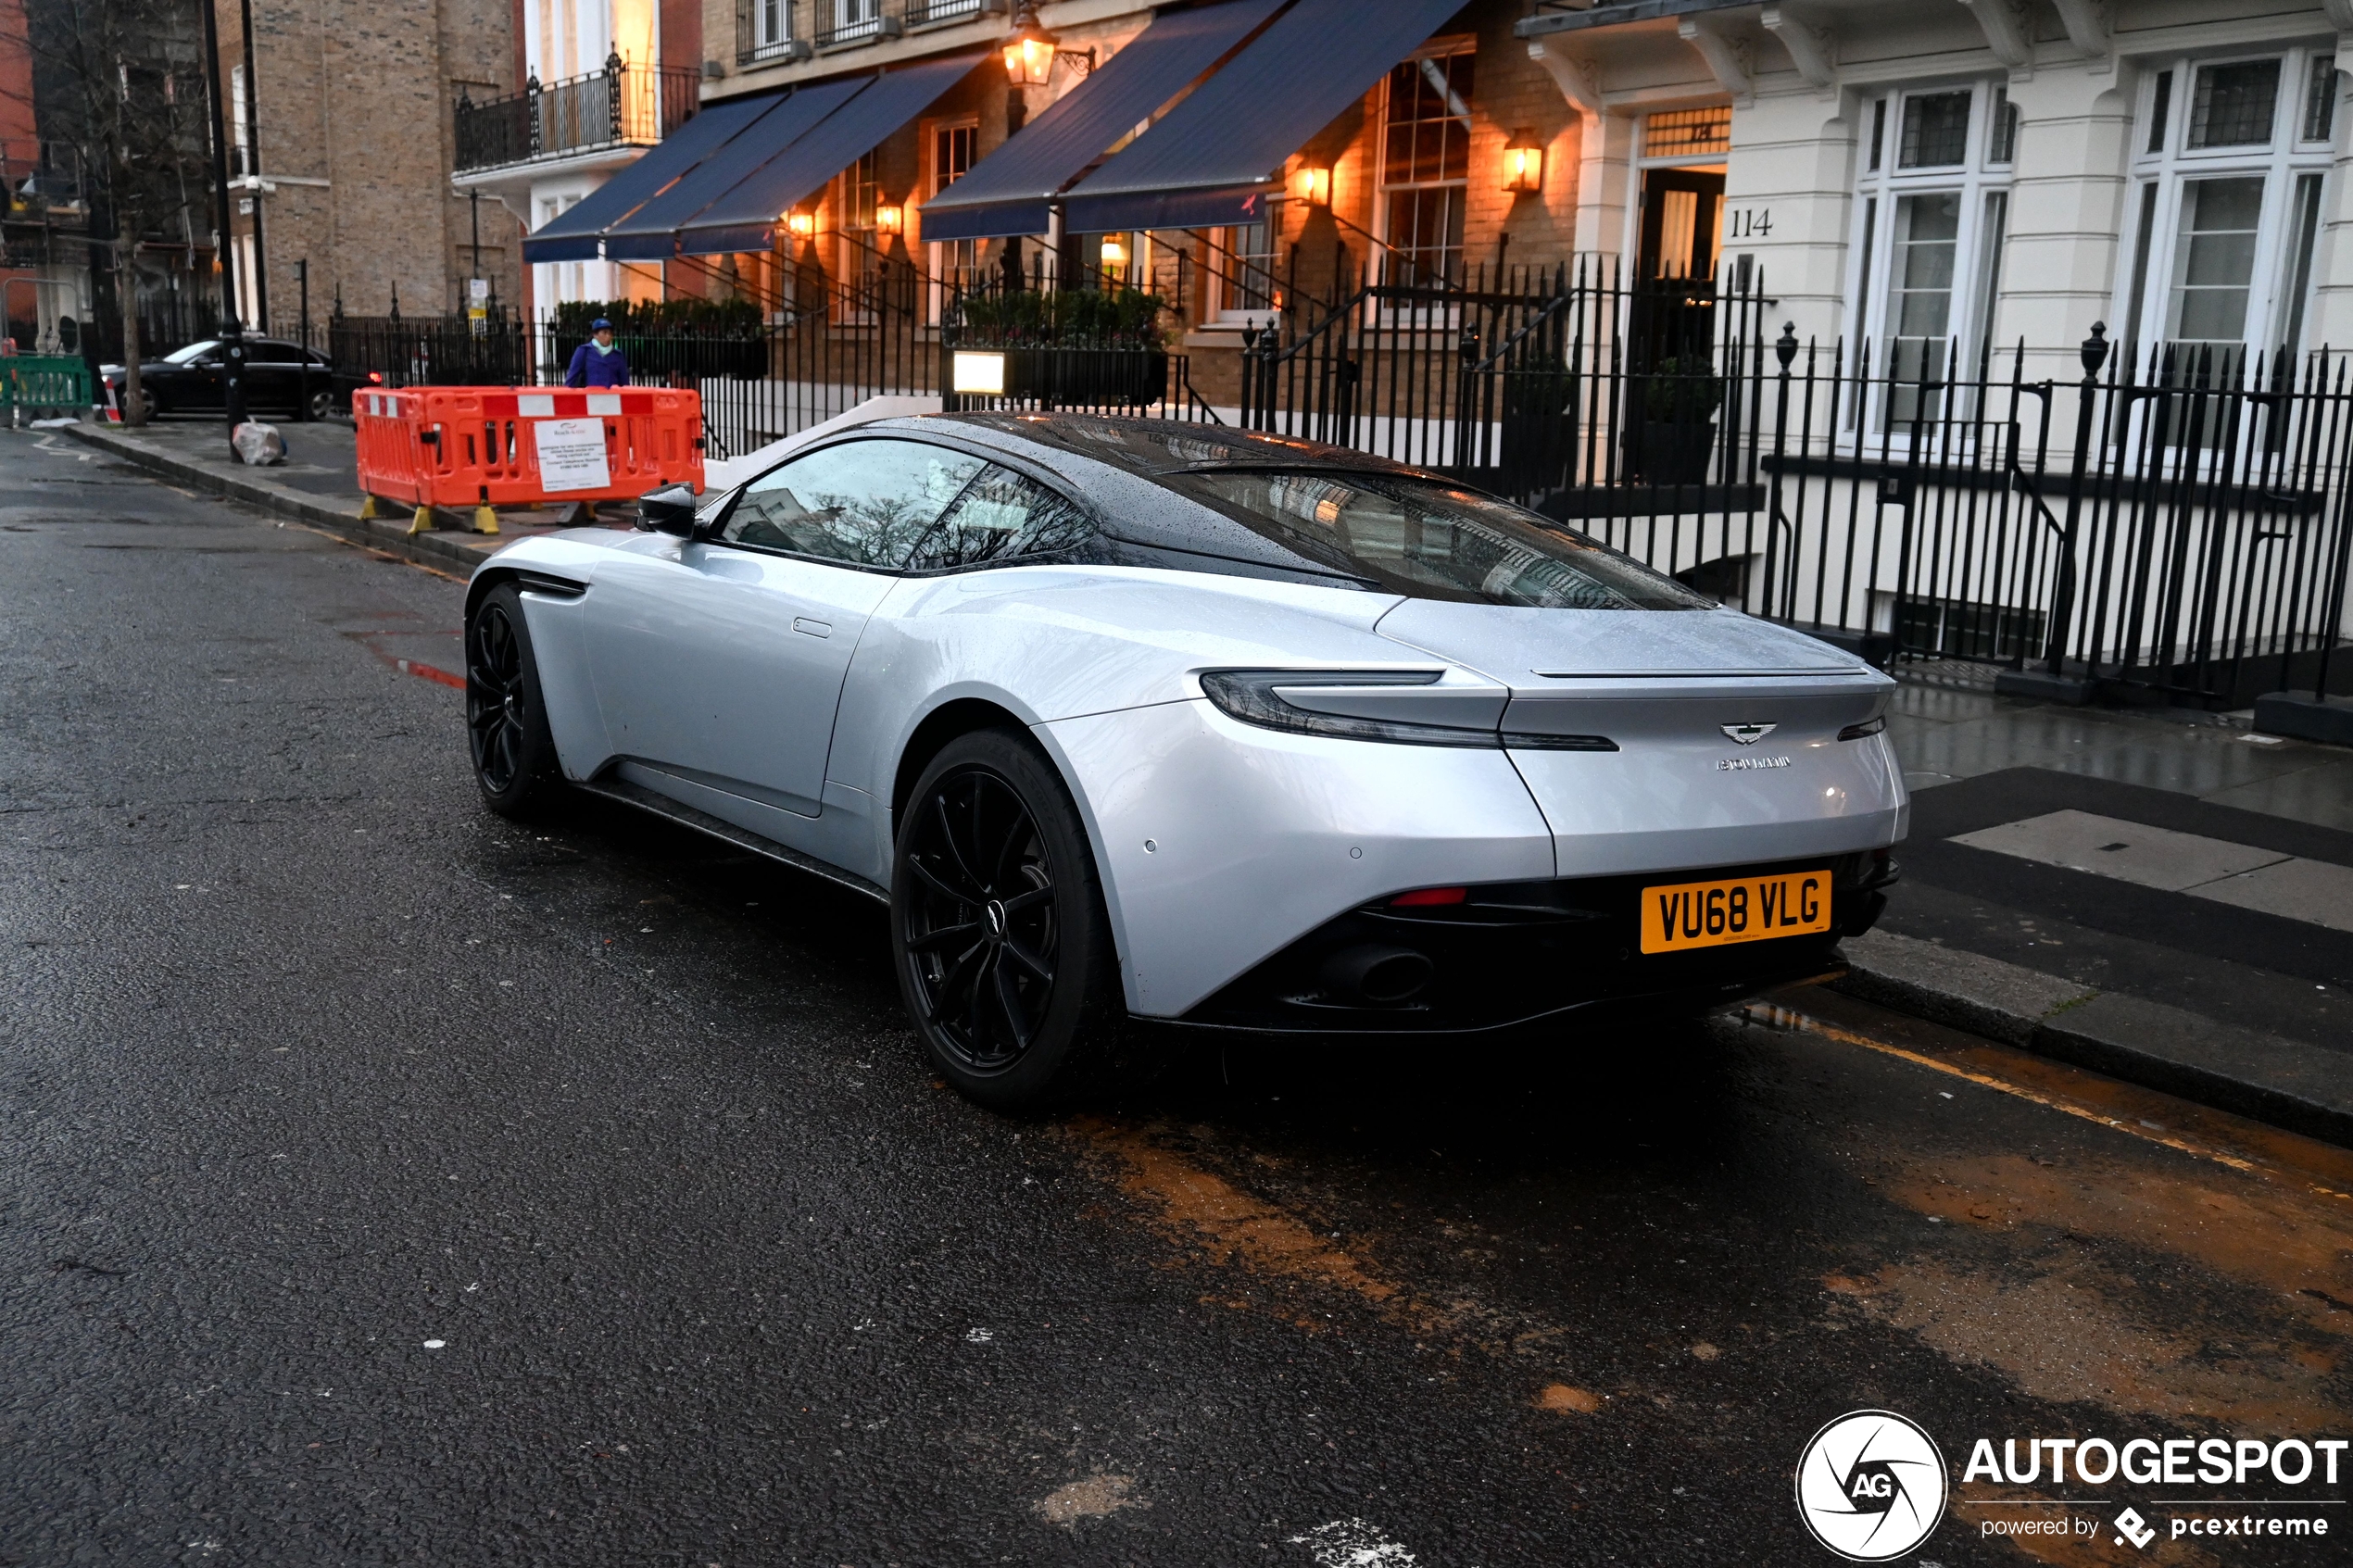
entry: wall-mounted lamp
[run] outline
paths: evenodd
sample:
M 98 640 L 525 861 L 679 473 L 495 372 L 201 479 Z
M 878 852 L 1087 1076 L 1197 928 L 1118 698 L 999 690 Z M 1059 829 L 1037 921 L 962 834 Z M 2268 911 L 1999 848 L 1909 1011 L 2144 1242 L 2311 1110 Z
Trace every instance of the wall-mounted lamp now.
M 792 235 L 799 238 L 806 238 L 813 234 L 815 228 L 815 216 L 808 211 L 796 211 L 788 214 L 786 219 L 786 227 Z
M 1522 128 L 1514 132 L 1504 152 L 1502 189 L 1508 194 L 1537 194 L 1542 189 L 1543 145 L 1531 130 Z
M 1286 183 L 1287 194 L 1292 199 L 1315 207 L 1329 207 L 1331 199 L 1331 169 L 1327 167 L 1302 166 L 1290 171 Z
M 1129 262 L 1129 253 L 1123 237 L 1118 235 L 1106 235 L 1101 241 L 1100 252 L 1101 266 L 1107 268 L 1125 268 Z
M 1058 49 L 1055 35 L 1046 30 L 1037 19 L 1034 0 L 1024 0 L 1014 18 L 1014 29 L 1001 46 L 1009 81 L 1013 87 L 1047 85 L 1057 59 L 1083 74 L 1090 73 L 1096 59 L 1095 50 L 1076 51 Z
M 875 227 L 878 232 L 885 234 L 899 234 L 903 232 L 904 221 L 904 207 L 899 203 L 883 203 L 875 207 Z

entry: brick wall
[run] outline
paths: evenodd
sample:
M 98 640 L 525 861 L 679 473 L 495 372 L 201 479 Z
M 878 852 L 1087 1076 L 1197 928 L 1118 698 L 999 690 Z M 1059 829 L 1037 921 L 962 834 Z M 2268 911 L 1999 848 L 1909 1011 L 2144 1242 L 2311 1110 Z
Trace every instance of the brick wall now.
M 463 282 L 472 269 L 469 203 L 449 191 L 454 133 L 449 108 L 459 82 L 510 91 L 516 48 L 512 0 L 252 0 L 260 166 L 278 189 L 261 197 L 271 328 L 290 333 L 297 325 L 296 262 L 308 259 L 312 328 L 319 336 L 337 295 L 353 314 L 382 314 L 396 290 L 404 314 L 434 314 L 461 307 Z M 519 225 L 497 202 L 481 205 L 482 275 L 493 279 L 503 302 L 520 300 Z M 224 82 L 244 56 L 241 7 L 234 0 L 217 0 Z M 252 220 L 240 215 L 233 229 L 248 232 Z

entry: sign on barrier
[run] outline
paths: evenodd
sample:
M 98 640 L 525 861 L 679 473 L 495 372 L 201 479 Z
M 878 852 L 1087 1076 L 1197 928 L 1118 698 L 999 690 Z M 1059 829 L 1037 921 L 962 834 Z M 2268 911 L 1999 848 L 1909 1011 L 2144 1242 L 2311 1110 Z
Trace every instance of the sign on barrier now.
M 546 419 L 534 423 L 533 432 L 543 488 L 551 493 L 606 488 L 611 483 L 601 419 Z

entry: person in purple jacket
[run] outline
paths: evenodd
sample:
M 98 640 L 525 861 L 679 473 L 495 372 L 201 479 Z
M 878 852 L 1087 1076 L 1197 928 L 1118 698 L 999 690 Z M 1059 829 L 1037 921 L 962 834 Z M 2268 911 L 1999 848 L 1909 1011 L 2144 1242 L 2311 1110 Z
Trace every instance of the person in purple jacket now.
M 570 362 L 564 384 L 572 388 L 624 386 L 630 383 L 630 373 L 623 353 L 614 345 L 612 325 L 609 320 L 600 317 L 592 323 L 593 339 L 577 348 Z

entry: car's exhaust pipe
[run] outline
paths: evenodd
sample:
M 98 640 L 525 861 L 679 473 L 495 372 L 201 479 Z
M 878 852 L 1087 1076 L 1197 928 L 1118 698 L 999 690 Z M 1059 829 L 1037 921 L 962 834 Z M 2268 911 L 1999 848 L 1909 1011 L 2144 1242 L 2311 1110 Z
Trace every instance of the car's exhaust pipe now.
M 1396 1006 L 1411 1000 L 1428 987 L 1435 971 L 1430 960 L 1420 952 L 1394 947 L 1366 944 L 1342 949 L 1327 958 L 1321 966 L 1320 978 L 1327 992 L 1338 1000 L 1370 1006 Z

